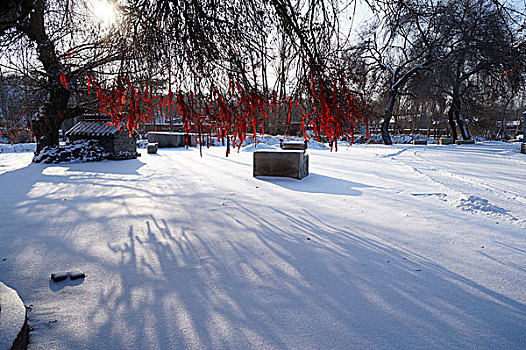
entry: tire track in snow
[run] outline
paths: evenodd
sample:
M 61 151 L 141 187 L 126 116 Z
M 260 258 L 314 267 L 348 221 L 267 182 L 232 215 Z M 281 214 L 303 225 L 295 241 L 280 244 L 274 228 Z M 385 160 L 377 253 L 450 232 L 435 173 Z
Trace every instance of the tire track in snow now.
M 431 150 L 424 148 L 420 148 L 407 152 L 397 152 L 394 156 L 390 155 L 389 159 L 408 167 L 413 171 L 427 178 L 439 186 L 442 193 L 428 194 L 432 197 L 447 201 L 448 205 L 455 207 L 461 210 L 513 223 L 526 229 L 526 220 L 520 215 L 526 211 L 526 196 L 513 190 L 503 188 L 502 183 L 491 183 L 479 177 L 471 176 L 446 169 L 447 165 L 441 168 L 439 158 L 431 162 L 425 155 Z M 413 193 L 412 195 L 421 197 L 427 195 L 424 193 Z M 487 169 L 482 171 L 491 171 L 494 169 Z M 398 157 L 403 154 L 403 157 Z
M 489 192 L 492 196 L 500 197 L 505 200 L 513 201 L 517 201 L 521 203 L 526 205 L 526 195 L 521 194 L 514 191 L 504 189 L 500 184 L 492 184 L 485 182 L 480 178 L 471 178 L 467 176 L 456 173 L 443 169 L 439 169 L 433 168 L 433 170 L 438 171 L 439 174 L 452 179 L 453 180 L 461 182 L 478 190 L 483 190 Z M 413 152 L 414 158 L 418 161 L 422 161 L 428 163 L 429 165 L 429 161 L 423 158 L 419 149 Z

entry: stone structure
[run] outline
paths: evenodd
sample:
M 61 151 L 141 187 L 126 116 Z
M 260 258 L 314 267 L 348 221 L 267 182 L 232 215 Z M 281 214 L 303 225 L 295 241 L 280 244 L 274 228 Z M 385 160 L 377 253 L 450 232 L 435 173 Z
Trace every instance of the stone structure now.
M 126 159 L 135 158 L 138 156 L 135 135 L 130 135 L 127 129 L 120 130 L 116 127 L 110 124 L 109 121 L 81 121 L 66 132 L 66 135 L 70 141 L 85 139 L 97 140 L 104 149 L 110 154 L 110 158 L 115 159 Z
M 196 136 L 193 134 L 189 134 L 182 132 L 148 132 L 147 137 L 149 143 L 157 143 L 159 148 L 172 147 L 176 147 L 195 146 L 196 142 Z
M 287 177 L 298 179 L 301 179 L 309 175 L 308 164 L 309 166 L 309 155 L 303 151 L 295 150 L 262 150 L 253 152 L 253 176 L 264 176 Z
M 453 139 L 447 138 L 440 138 L 437 143 L 439 145 L 449 145 L 453 143 L 452 140 Z
M 457 145 L 468 144 L 475 144 L 475 141 L 471 139 L 467 140 L 458 140 L 455 142 Z
M 301 150 L 306 151 L 307 147 L 307 140 L 303 141 L 288 141 L 284 142 L 283 139 L 280 139 L 280 148 L 284 150 Z
M 427 145 L 427 140 L 412 140 L 412 144 L 415 145 Z
M 158 150 L 158 144 L 156 143 L 148 143 L 147 146 L 147 153 L 150 154 L 156 154 Z

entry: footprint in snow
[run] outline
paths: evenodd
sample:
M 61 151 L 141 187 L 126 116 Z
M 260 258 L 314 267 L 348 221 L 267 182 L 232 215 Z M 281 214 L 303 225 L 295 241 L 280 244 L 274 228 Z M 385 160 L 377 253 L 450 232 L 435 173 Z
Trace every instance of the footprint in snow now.
M 495 217 L 503 217 L 513 221 L 517 221 L 517 218 L 510 214 L 508 210 L 490 203 L 487 199 L 482 198 L 475 196 L 471 195 L 466 198 L 462 198 L 456 202 L 456 207 L 469 212 L 482 214 Z
M 412 196 L 419 197 L 437 197 L 442 200 L 445 201 L 447 200 L 447 194 L 443 193 L 411 193 Z

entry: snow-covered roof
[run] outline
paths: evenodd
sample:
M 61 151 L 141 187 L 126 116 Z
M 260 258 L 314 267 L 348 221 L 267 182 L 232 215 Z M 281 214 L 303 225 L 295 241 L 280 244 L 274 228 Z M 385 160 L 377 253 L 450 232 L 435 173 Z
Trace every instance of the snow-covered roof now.
M 106 136 L 114 134 L 118 132 L 118 128 L 114 126 L 107 122 L 82 121 L 78 123 L 66 132 L 66 136 Z

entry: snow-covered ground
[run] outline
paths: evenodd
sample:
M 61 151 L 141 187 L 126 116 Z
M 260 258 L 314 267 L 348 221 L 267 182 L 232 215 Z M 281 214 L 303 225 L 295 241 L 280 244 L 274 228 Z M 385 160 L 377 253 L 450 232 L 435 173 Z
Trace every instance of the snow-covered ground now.
M 3 153 L 13 153 L 30 152 L 34 152 L 36 149 L 36 144 L 34 143 L 28 143 L 10 144 L 0 143 L 0 154 Z
M 54 165 L 30 164 L 32 153 L 0 154 L 0 280 L 19 291 L 26 304 L 30 305 L 31 349 L 267 348 L 285 349 L 526 349 L 526 156 L 518 153 L 518 144 L 486 143 L 458 146 L 340 146 L 338 152 L 310 150 L 310 176 L 302 180 L 252 177 L 252 153 L 243 151 L 224 157 L 225 148 L 215 147 L 204 151 L 202 159 L 196 149 L 160 149 L 157 155 L 143 154 L 136 160 Z M 87 273 L 85 280 L 50 282 L 50 273 L 80 269 Z

